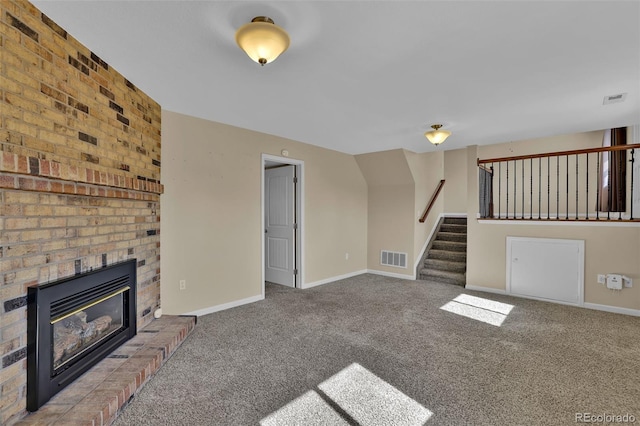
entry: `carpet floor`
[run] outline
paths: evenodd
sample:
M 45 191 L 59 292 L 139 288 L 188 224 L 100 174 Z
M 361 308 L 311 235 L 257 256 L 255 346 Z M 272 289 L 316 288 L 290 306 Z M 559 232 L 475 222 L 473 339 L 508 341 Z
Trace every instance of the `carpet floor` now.
M 302 291 L 268 283 L 263 301 L 200 317 L 194 332 L 124 410 L 114 425 L 299 425 L 322 424 L 403 425 L 566 425 L 597 416 L 616 421 L 613 416 L 632 416 L 640 423 L 640 318 L 499 295 L 469 291 L 456 286 L 422 281 L 408 281 L 367 274 Z

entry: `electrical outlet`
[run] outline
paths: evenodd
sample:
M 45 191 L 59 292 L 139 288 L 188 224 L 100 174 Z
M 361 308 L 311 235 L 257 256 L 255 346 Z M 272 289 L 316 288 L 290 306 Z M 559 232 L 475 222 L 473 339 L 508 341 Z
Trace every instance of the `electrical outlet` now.
M 182 290 L 186 290 L 186 280 L 180 280 L 179 283 L 179 289 Z
M 345 260 L 349 260 L 349 253 L 345 253 Z
M 598 284 L 603 284 L 603 286 L 606 282 L 606 276 L 603 274 L 598 274 L 597 276 L 597 280 Z

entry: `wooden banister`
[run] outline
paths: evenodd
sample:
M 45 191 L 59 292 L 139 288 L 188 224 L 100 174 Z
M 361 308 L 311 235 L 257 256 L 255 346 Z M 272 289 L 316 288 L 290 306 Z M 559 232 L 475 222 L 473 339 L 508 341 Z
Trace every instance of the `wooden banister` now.
M 445 179 L 441 179 L 439 183 L 426 208 L 424 213 L 423 214 L 419 219 L 419 223 L 424 223 L 426 219 L 441 190 L 444 185 L 445 181 Z
M 595 148 L 564 151 L 545 153 L 506 157 L 487 159 L 482 160 L 478 159 L 477 162 L 478 165 L 497 162 L 502 162 L 509 161 L 530 159 L 562 156 L 583 154 L 600 152 L 617 151 L 621 151 L 633 149 L 640 149 L 640 144 L 632 144 L 630 145 L 621 145 L 609 147 L 601 147 Z
M 479 177 L 480 187 L 481 219 L 535 220 L 598 221 L 619 221 L 640 222 L 640 218 L 634 216 L 634 196 L 637 192 L 635 172 L 629 173 L 629 169 L 635 170 L 636 149 L 640 149 L 640 143 L 628 144 L 623 143 L 612 146 L 551 152 L 477 160 L 478 169 L 482 172 Z M 494 194 L 497 194 L 497 212 L 492 211 Z M 630 180 L 630 189 L 626 184 Z

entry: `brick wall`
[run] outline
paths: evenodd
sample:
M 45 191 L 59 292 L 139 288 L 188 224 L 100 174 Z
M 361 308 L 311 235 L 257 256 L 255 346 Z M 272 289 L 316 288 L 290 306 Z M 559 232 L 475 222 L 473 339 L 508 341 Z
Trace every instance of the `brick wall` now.
M 0 358 L 0 424 L 11 424 L 25 415 L 26 379 L 26 290 L 28 286 L 45 283 L 131 258 L 138 259 L 137 322 L 139 328 L 149 322 L 160 301 L 160 195 L 163 189 L 160 183 L 160 106 L 96 55 L 25 0 L 1 0 L 0 5 Z

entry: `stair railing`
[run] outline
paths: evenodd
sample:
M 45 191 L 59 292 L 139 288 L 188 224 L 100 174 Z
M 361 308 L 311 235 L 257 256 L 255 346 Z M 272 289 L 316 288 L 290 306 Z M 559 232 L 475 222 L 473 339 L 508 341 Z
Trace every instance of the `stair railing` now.
M 480 219 L 500 220 L 573 221 L 619 221 L 640 222 L 636 209 L 640 193 L 635 186 L 640 176 L 640 169 L 635 163 L 634 155 L 640 144 L 605 147 L 478 160 L 479 182 Z
M 438 184 L 424 212 L 420 218 L 419 219 L 419 223 L 424 223 L 428 215 L 444 185 L 446 179 L 442 179 Z

